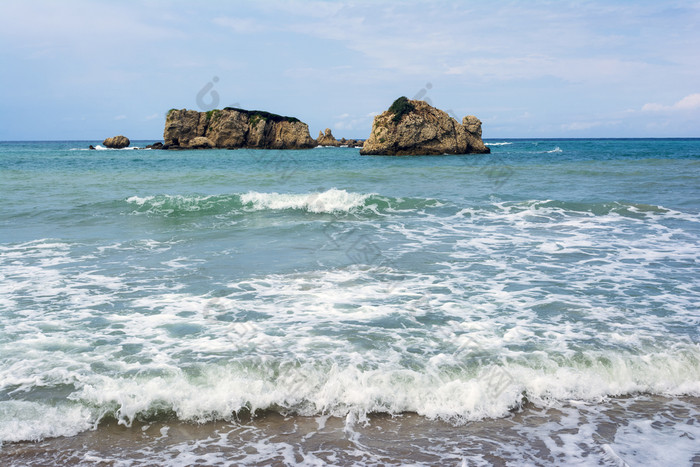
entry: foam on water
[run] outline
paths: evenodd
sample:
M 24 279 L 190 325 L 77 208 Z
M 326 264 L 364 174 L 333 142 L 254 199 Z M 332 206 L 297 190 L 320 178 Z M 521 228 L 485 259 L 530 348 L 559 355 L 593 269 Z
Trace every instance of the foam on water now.
M 164 287 L 157 278 L 143 281 L 105 274 L 94 260 L 115 251 L 155 251 L 152 242 L 106 245 L 76 257 L 84 245 L 48 240 L 2 247 L 0 259 L 1 294 L 10 318 L 3 323 L 1 389 L 25 401 L 8 407 L 4 440 L 35 439 L 83 430 L 109 415 L 127 424 L 172 412 L 181 420 L 202 421 L 228 419 L 241 410 L 274 409 L 308 415 L 325 413 L 334 415 L 415 412 L 423 416 L 462 423 L 486 417 L 503 417 L 526 400 L 543 407 L 568 399 L 597 400 L 613 395 L 650 394 L 700 395 L 700 351 L 692 339 L 669 334 L 674 327 L 698 324 L 694 296 L 700 288 L 696 274 L 680 275 L 664 262 L 698 264 L 697 237 L 665 223 L 670 219 L 698 223 L 698 217 L 659 207 L 636 209 L 643 215 L 625 216 L 617 206 L 571 209 L 550 200 L 523 203 L 495 202 L 487 206 L 462 210 L 451 216 L 429 214 L 420 228 L 391 230 L 399 245 L 381 266 L 371 264 L 256 277 L 222 284 L 217 296 Z M 401 268 L 402 258 L 437 242 L 454 246 L 443 251 L 438 270 L 431 272 Z M 36 423 L 36 417 L 48 409 L 37 390 L 62 386 L 67 396 L 51 405 L 67 421 L 62 425 Z M 265 196 L 259 208 L 309 209 L 304 198 Z M 196 261 L 174 254 L 167 263 L 172 273 L 198 267 Z M 333 206 L 348 202 L 336 193 L 323 198 Z M 649 283 L 644 297 L 633 288 Z
M 368 194 L 350 193 L 345 190 L 331 189 L 323 192 L 307 194 L 288 194 L 251 192 L 241 195 L 241 200 L 244 205 L 252 205 L 253 208 L 258 210 L 269 209 L 279 210 L 286 209 L 298 209 L 316 213 L 337 211 L 344 212 L 362 207 L 367 199 L 372 195 Z
M 356 427 L 373 414 L 418 414 L 428 419 L 460 424 L 505 417 L 527 404 L 542 410 L 579 400 L 584 406 L 616 396 L 700 396 L 697 296 L 700 292 L 699 214 L 655 205 L 618 202 L 580 203 L 547 200 L 474 202 L 467 207 L 442 200 L 400 198 L 336 189 L 305 193 L 250 192 L 230 195 L 165 195 L 128 197 L 125 203 L 137 214 L 197 213 L 214 216 L 220 213 L 298 212 L 315 214 L 309 239 L 294 245 L 317 251 L 347 253 L 345 263 L 277 273 L 231 275 L 237 261 L 210 266 L 218 258 L 207 250 L 189 251 L 188 239 L 171 238 L 85 242 L 51 239 L 0 245 L 0 356 L 0 440 L 17 441 L 75 434 L 112 418 L 129 427 L 139 421 L 152 423 L 174 414 L 179 421 L 210 422 L 263 411 L 308 416 L 330 415 L 345 418 L 345 434 L 359 452 L 368 449 Z M 660 430 L 640 422 L 620 431 L 601 448 L 609 459 L 636 457 L 642 438 Z M 544 443 L 556 459 L 585 459 L 577 447 L 587 434 L 585 429 Z M 562 425 L 592 424 L 596 413 L 582 421 L 579 408 L 563 412 Z M 663 432 L 669 443 L 694 430 L 678 426 Z M 345 214 L 362 210 L 381 215 L 379 223 Z M 279 453 L 280 446 L 262 443 L 254 449 Z M 651 462 L 658 454 L 648 449 L 638 459 Z M 334 237 L 326 229 L 341 223 L 343 230 Z M 353 244 L 374 254 L 353 255 Z M 293 456 L 294 447 L 284 447 L 284 456 Z M 155 258 L 150 262 L 136 263 L 140 257 Z
M 503 419 L 490 419 L 471 423 L 462 428 L 408 414 L 392 417 L 376 416 L 362 417 L 351 413 L 344 417 L 300 417 L 266 413 L 255 419 L 194 425 L 169 421 L 149 423 L 130 430 L 108 425 L 72 438 L 45 441 L 22 446 L 5 445 L 4 453 L 10 466 L 40 463 L 44 465 L 61 465 L 81 463 L 115 463 L 119 465 L 190 465 L 199 463 L 229 465 L 327 465 L 350 464 L 364 466 L 387 465 L 644 465 L 695 465 L 700 457 L 696 444 L 700 419 L 696 400 L 641 396 L 636 398 L 611 399 L 590 404 L 575 400 L 546 408 L 526 407 Z
M 3 442 L 30 441 L 36 441 L 48 437 L 73 436 L 81 432 L 95 427 L 96 417 L 92 416 L 90 408 L 76 404 L 71 405 L 67 404 L 57 407 L 46 404 L 21 401 L 0 401 L 0 451 Z
M 86 148 L 71 148 L 70 151 L 91 151 L 95 150 L 100 151 L 118 151 L 139 150 L 151 150 L 151 148 L 142 148 L 137 146 L 133 146 L 122 148 L 110 148 L 104 147 L 98 144 L 98 145 L 94 146 L 94 149 Z

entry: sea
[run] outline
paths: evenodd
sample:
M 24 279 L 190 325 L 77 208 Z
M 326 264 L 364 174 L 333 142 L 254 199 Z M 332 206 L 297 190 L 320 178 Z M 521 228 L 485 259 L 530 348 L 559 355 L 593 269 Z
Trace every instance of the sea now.
M 0 142 L 0 465 L 58 465 L 142 466 L 147 465 L 509 465 L 700 466 L 700 139 L 487 139 L 491 155 L 361 156 L 358 149 L 161 151 L 138 149 L 108 150 L 95 141 Z

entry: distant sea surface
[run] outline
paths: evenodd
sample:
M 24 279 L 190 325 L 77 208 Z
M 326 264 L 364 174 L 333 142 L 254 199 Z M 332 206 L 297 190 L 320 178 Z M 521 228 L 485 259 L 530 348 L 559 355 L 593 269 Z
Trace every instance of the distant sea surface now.
M 491 155 L 403 157 L 360 156 L 357 148 L 321 148 L 299 151 L 211 150 L 193 151 L 85 150 L 91 142 L 4 142 L 0 151 L 0 465 L 304 464 L 371 465 L 700 465 L 700 139 L 628 140 L 489 140 Z

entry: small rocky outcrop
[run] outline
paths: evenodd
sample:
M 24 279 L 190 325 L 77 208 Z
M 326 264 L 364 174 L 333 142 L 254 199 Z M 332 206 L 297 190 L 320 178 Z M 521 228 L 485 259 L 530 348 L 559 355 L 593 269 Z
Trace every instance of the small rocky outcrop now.
M 167 114 L 164 132 L 164 149 L 182 149 L 221 148 L 232 149 L 243 148 L 266 149 L 302 149 L 316 147 L 316 141 L 310 136 L 308 126 L 296 118 L 282 116 L 262 111 L 252 111 L 228 107 L 222 110 L 215 110 L 204 112 L 182 109 L 173 109 Z
M 146 146 L 146 149 L 155 149 L 160 150 L 158 149 L 163 149 L 163 143 L 159 142 L 155 142 L 157 143 L 150 144 Z
M 329 128 L 325 128 L 325 132 L 319 132 L 319 135 L 316 141 L 319 146 L 329 146 L 338 147 L 342 144 L 336 140 Z
M 365 142 L 359 154 L 368 155 L 425 155 L 489 153 L 489 148 L 485 146 L 481 138 L 481 121 L 473 116 L 464 117 L 462 124 L 452 118 L 445 112 L 435 108 L 423 101 L 410 100 L 405 97 L 399 97 L 388 110 L 375 117 L 370 136 Z
M 341 138 L 340 140 L 336 140 L 329 128 L 325 128 L 325 132 L 319 132 L 319 136 L 316 140 L 318 146 L 331 147 L 349 147 L 353 148 L 362 147 L 363 143 L 363 140 Z
M 113 137 L 107 138 L 103 141 L 103 145 L 108 148 L 117 149 L 121 149 L 130 146 L 130 140 L 126 137 L 122 135 L 118 135 Z
M 345 147 L 345 146 L 353 148 L 360 148 L 363 146 L 364 142 L 363 140 L 354 139 L 350 139 L 340 138 L 339 143 L 340 147 Z

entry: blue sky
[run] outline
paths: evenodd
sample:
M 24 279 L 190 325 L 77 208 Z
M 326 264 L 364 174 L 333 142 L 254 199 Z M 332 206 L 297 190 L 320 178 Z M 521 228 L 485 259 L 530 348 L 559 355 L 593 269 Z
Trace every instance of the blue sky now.
M 368 137 L 374 115 L 383 111 L 399 96 L 421 97 L 460 118 L 471 113 L 482 119 L 484 138 L 531 137 L 700 137 L 700 1 L 404 1 L 170 1 L 29 1 L 1 0 L 0 11 L 0 140 L 100 139 L 121 133 L 133 139 L 161 140 L 165 115 L 169 108 L 209 109 L 214 104 L 264 110 L 297 117 L 309 124 L 312 136 L 329 126 L 336 137 Z

